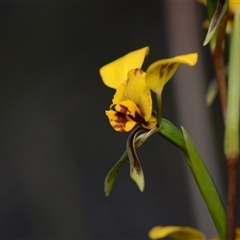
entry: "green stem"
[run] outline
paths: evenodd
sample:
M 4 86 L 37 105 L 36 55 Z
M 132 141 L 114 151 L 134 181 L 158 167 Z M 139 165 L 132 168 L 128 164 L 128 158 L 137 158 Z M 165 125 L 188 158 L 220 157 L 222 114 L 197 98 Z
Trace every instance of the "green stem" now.
M 228 167 L 228 190 L 227 209 L 227 239 L 230 240 L 235 240 L 236 236 L 236 223 L 237 219 L 236 215 L 237 211 L 237 180 L 238 158 L 237 157 L 229 159 L 228 159 L 227 163 Z
M 237 170 L 239 154 L 239 126 L 240 104 L 240 57 L 240 44 L 239 46 L 240 38 L 240 9 L 238 6 L 235 10 L 230 49 L 229 66 L 228 96 L 228 103 L 227 108 L 226 123 L 224 143 L 224 150 L 227 161 L 228 173 L 228 183 L 227 218 L 227 240 L 235 240 L 237 205 Z

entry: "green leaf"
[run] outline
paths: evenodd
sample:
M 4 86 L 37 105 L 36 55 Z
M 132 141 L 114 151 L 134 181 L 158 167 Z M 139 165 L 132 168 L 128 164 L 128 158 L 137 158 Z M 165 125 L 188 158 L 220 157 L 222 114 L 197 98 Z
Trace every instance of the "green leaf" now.
M 174 144 L 175 146 L 179 147 L 182 151 L 186 153 L 186 147 L 184 139 L 182 134 L 175 125 L 172 124 L 169 120 L 162 118 L 161 123 L 161 125 L 159 129 L 158 128 L 158 133 L 162 136 L 167 140 Z
M 207 4 L 208 16 L 209 22 L 210 22 L 214 14 L 218 4 L 218 0 L 207 0 Z
M 119 171 L 126 162 L 128 159 L 128 155 L 126 150 L 119 160 L 111 169 L 107 175 L 105 179 L 104 186 L 104 191 L 106 196 L 108 196 L 110 193 L 114 182 L 117 175 Z
M 184 128 L 182 128 L 183 134 L 185 141 L 189 159 L 188 163 L 200 191 L 206 204 L 208 209 L 216 228 L 219 235 L 220 239 L 225 239 L 226 235 L 226 215 L 224 207 L 216 187 L 211 176 L 208 171 L 204 163 L 193 142 L 188 134 Z
M 213 221 L 220 237 L 220 239 L 225 239 L 226 229 L 226 215 L 225 210 L 220 197 L 211 176 L 206 167 L 202 159 L 187 132 L 182 128 L 183 133 L 178 130 L 171 122 L 165 119 L 162 119 L 161 126 L 158 130 L 158 133 L 176 146 L 180 148 L 186 156 L 187 162 L 193 175 L 197 185 L 206 204 Z
M 239 120 L 240 98 L 240 40 L 240 7 L 237 7 L 235 10 L 233 25 L 232 36 L 230 45 L 229 68 L 228 97 L 227 104 L 226 126 L 225 130 L 224 149 L 227 159 L 238 156 L 239 154 Z
M 219 0 L 215 11 L 214 14 L 211 19 L 207 34 L 206 36 L 203 44 L 204 46 L 208 44 L 211 40 L 215 34 L 224 15 L 228 8 L 228 0 Z M 207 3 L 208 11 L 210 16 L 212 14 L 212 10 L 213 8 L 216 4 L 216 0 L 208 0 Z

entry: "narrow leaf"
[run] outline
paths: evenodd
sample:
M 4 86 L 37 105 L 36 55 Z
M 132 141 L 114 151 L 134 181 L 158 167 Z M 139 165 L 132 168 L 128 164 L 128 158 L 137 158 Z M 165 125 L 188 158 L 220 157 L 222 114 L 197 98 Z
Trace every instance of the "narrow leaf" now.
M 181 131 L 178 130 L 176 126 L 172 124 L 169 120 L 162 118 L 161 123 L 161 125 L 159 129 L 158 128 L 158 133 L 162 136 L 167 140 L 174 144 L 175 146 L 179 147 L 182 151 L 186 153 L 187 152 L 185 142 L 182 134 Z
M 203 44 L 204 46 L 208 44 L 213 37 L 216 32 L 223 17 L 228 8 L 228 0 L 219 0 L 217 6 L 217 7 L 214 14 L 212 18 L 209 26 L 208 31 Z M 208 6 L 211 6 L 211 8 L 213 4 L 209 4 L 210 0 L 208 2 Z
M 117 175 L 119 171 L 126 162 L 128 159 L 128 155 L 126 150 L 119 160 L 111 169 L 107 175 L 105 179 L 104 186 L 104 191 L 106 196 L 108 196 L 110 193 L 114 182 Z
M 185 141 L 189 159 L 188 163 L 200 191 L 206 204 L 220 238 L 221 239 L 225 239 L 226 235 L 226 215 L 224 207 L 216 187 L 204 163 L 193 142 L 188 134 L 184 128 L 182 128 L 183 134 Z
M 214 14 L 218 4 L 218 0 L 208 0 L 206 1 L 207 3 L 208 17 L 208 18 L 210 22 Z
M 187 162 L 193 175 L 196 182 L 206 204 L 213 221 L 221 239 L 225 239 L 226 227 L 226 214 L 222 202 L 215 185 L 202 159 L 192 141 L 186 131 L 183 128 L 183 134 L 169 121 L 165 119 L 162 119 L 161 126 L 158 130 L 158 133 L 173 144 L 181 149 L 186 156 Z

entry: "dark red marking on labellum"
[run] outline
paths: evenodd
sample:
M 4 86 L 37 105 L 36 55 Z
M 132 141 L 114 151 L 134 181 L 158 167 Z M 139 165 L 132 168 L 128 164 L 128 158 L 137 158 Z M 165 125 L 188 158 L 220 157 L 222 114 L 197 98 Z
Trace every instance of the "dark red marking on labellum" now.
M 128 121 L 126 117 L 126 114 L 118 112 L 115 112 L 115 116 L 118 118 L 116 120 L 112 120 L 117 124 L 113 125 L 113 129 L 114 128 L 118 129 L 118 131 L 123 132 L 125 132 L 125 129 L 127 121 Z
M 128 114 L 129 118 L 130 118 L 134 121 L 138 123 L 146 125 L 147 123 L 143 117 L 137 112 L 135 112 L 135 116 L 129 115 Z
M 125 114 L 130 113 L 129 109 L 127 109 L 129 108 L 121 104 L 119 104 L 121 108 L 120 111 L 120 112 Z

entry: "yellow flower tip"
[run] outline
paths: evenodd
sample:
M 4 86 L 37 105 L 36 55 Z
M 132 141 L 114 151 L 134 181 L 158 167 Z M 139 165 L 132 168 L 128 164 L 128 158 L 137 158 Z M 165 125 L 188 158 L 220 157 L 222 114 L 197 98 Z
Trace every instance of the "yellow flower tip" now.
M 180 64 L 186 64 L 192 66 L 193 66 L 197 63 L 198 55 L 197 53 L 192 53 L 190 54 L 182 55 L 171 58 L 165 59 L 160 60 L 153 63 L 149 66 L 146 72 L 146 82 L 149 88 L 153 91 L 159 95 L 161 95 L 162 90 L 164 86 L 174 74 Z
M 170 237 L 177 240 L 183 240 L 181 239 L 188 240 L 204 240 L 205 238 L 205 236 L 199 231 L 193 228 L 189 227 L 171 226 L 155 226 L 150 230 L 149 235 L 148 233 L 150 239 L 154 240 L 163 238 L 168 237 Z
M 179 56 L 179 59 L 182 59 L 182 62 L 179 63 L 184 63 L 189 65 L 192 66 L 196 65 L 198 58 L 198 54 L 196 53 L 192 53 L 190 54 Z
M 100 68 L 100 75 L 105 85 L 112 88 L 117 89 L 121 84 L 123 82 L 127 79 L 127 75 L 130 70 L 132 69 L 141 68 L 141 67 L 146 56 L 149 52 L 149 47 L 147 46 L 140 49 L 133 51 L 114 61 L 107 64 Z

